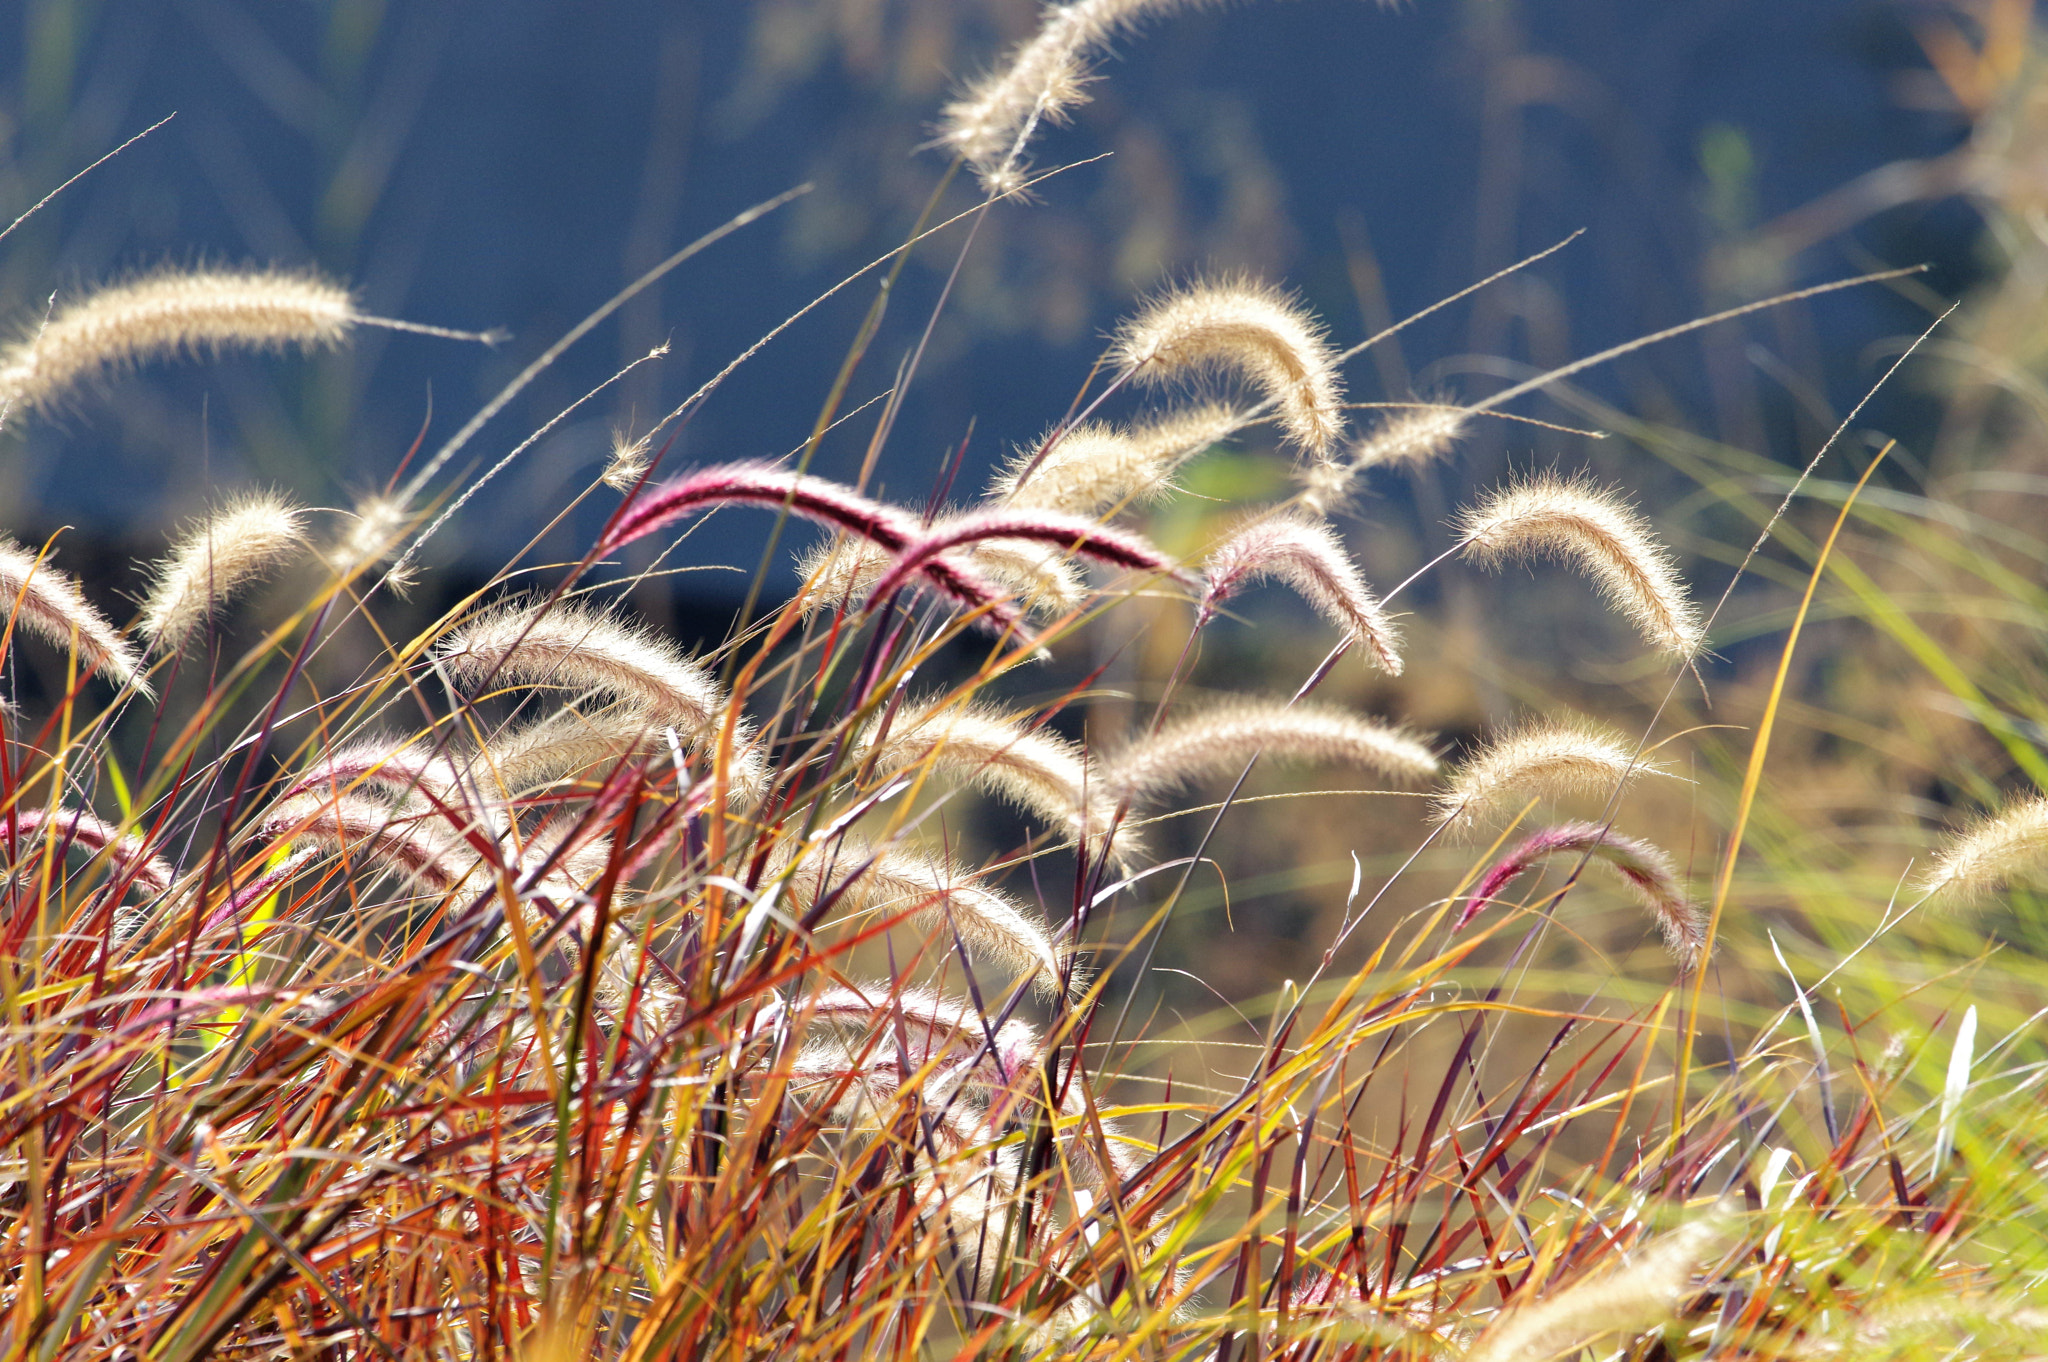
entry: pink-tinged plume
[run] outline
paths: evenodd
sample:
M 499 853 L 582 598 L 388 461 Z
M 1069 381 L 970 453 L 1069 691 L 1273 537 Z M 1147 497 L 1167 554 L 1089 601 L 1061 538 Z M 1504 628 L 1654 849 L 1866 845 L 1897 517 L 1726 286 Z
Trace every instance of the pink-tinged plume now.
M 776 509 L 860 536 L 897 555 L 924 534 L 918 521 L 899 509 L 876 502 L 841 484 L 755 462 L 710 466 L 647 490 L 637 502 L 621 510 L 596 551 L 605 555 L 684 518 L 727 504 L 747 504 Z M 997 586 L 957 559 L 939 556 L 922 565 L 922 576 L 942 593 L 971 608 L 985 612 L 984 618 L 997 629 L 1018 629 L 1021 617 Z
M 1124 568 L 1180 576 L 1178 565 L 1143 538 L 1084 517 L 1048 510 L 1026 509 L 999 509 L 962 515 L 940 523 L 901 550 L 893 568 L 878 582 L 873 595 L 880 599 L 901 585 L 913 573 L 922 571 L 950 550 L 991 540 L 1029 540 L 1053 545 L 1066 551 Z
M 1453 930 L 1461 929 L 1514 880 L 1549 857 L 1561 854 L 1593 857 L 1605 861 L 1616 870 L 1655 917 L 1672 954 L 1678 959 L 1682 971 L 1689 972 L 1697 963 L 1704 945 L 1705 925 L 1696 909 L 1688 900 L 1668 854 L 1648 842 L 1619 835 L 1610 828 L 1595 823 L 1577 822 L 1552 827 L 1534 834 L 1489 870 L 1476 886 Z

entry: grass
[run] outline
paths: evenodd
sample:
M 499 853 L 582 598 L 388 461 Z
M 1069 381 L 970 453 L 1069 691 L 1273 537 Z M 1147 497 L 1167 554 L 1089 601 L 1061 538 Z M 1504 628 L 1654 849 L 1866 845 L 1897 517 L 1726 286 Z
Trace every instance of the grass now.
M 583 494 L 614 509 L 575 563 L 523 551 L 427 622 L 394 596 L 477 479 L 450 475 L 481 417 L 347 514 L 239 501 L 176 547 L 137 626 L 117 631 L 35 545 L 0 555 L 17 688 L 0 775 L 7 899 L 0 921 L 0 1331 L 10 1357 L 1473 1357 L 2029 1356 L 2043 1324 L 2041 965 L 2025 783 L 2041 772 L 2039 536 L 1971 488 L 2016 459 L 1989 424 L 1964 473 L 1910 485 L 1892 451 L 1795 481 L 1762 459 L 1601 407 L 1562 371 L 1519 385 L 1657 455 L 1700 489 L 1678 527 L 1689 562 L 1736 566 L 1722 609 L 1699 609 L 1656 515 L 1582 479 L 1483 488 L 1381 588 L 1351 556 L 1342 509 L 1380 480 L 1428 468 L 1504 396 L 1406 407 L 1346 433 L 1345 350 L 1285 291 L 1236 279 L 1192 283 L 1137 308 L 1092 376 L 987 494 L 894 498 L 808 474 L 819 444 L 864 414 L 872 468 L 894 409 L 841 410 L 873 329 L 858 333 L 807 445 L 786 462 L 673 467 L 671 438 L 720 381 L 701 387 Z M 203 273 L 76 297 L 0 358 L 14 422 L 82 379 L 193 350 L 323 344 L 359 318 L 341 290 L 301 275 Z M 1088 0 L 945 114 L 989 194 L 955 215 L 935 199 L 911 248 L 973 250 L 973 229 L 1027 173 L 1027 143 L 1116 25 L 1148 7 Z M 654 555 L 711 516 L 761 571 L 726 640 L 694 657 L 632 616 L 624 550 Z M 1536 603 L 1608 651 L 1615 685 L 1567 684 L 1516 643 L 1458 621 L 1446 580 L 1511 616 L 1529 598 L 1470 567 L 1505 559 L 1583 572 Z M 2006 916 L 1937 915 L 1953 885 L 1910 868 L 1954 803 L 2006 813 L 1970 879 Z M 1313 905 L 1296 972 L 1224 995 L 1181 969 L 1249 949 L 1270 893 Z M 1481 733 L 1419 734 L 1398 721 L 1438 688 L 1486 683 L 1513 697 L 1518 719 Z M 796 551 L 805 587 L 778 601 L 765 567 Z M 1194 375 L 1236 404 L 1181 414 Z M 1231 494 L 1197 513 L 1171 476 Z M 1727 547 L 1696 526 L 1759 531 Z

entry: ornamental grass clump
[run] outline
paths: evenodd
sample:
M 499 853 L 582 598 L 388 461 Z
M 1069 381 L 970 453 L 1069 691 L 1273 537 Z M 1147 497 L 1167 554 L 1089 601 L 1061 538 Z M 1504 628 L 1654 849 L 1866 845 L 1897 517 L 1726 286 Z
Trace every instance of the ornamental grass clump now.
M 49 546 L 0 545 L 9 692 L 0 727 L 0 1331 L 8 1355 L 57 1359 L 295 1357 L 1529 1359 L 1600 1349 L 1629 1361 L 1865 1355 L 1940 1319 L 2013 1334 L 2042 1314 L 2039 977 L 2014 949 L 1905 947 L 1919 903 L 2026 897 L 2048 824 L 2039 796 L 1991 794 L 2047 770 L 2030 689 L 1995 667 L 1980 690 L 1946 663 L 1928 602 L 1871 587 L 1863 539 L 1806 535 L 1805 503 L 1730 505 L 1786 532 L 1768 576 L 1798 588 L 1739 621 L 1704 611 L 1647 515 L 1581 479 L 1540 471 L 1487 491 L 1449 525 L 1390 502 L 1399 535 L 1340 518 L 1371 471 L 1439 457 L 1492 401 L 1413 404 L 1351 441 L 1337 323 L 1276 283 L 1225 276 L 1138 302 L 1081 384 L 990 442 L 1018 454 L 985 488 L 872 433 L 889 477 L 831 477 L 839 387 L 789 460 L 678 453 L 670 422 L 619 439 L 586 489 L 604 523 L 566 555 L 529 546 L 480 584 L 451 585 L 420 548 L 482 482 L 449 456 L 526 391 L 517 379 L 426 463 L 394 450 L 382 491 L 337 511 L 242 488 L 130 577 L 140 611 L 56 571 Z M 1795 622 L 1829 583 L 1953 691 L 1999 780 L 1910 774 L 1913 805 L 2004 802 L 1915 873 L 1891 824 L 1848 865 L 1802 815 L 1876 779 L 1802 786 L 1781 745 L 1827 698 L 1794 667 Z M 0 403 L 33 412 L 138 364 L 243 348 L 313 351 L 374 320 L 312 275 L 203 268 L 110 286 L 53 312 L 0 360 Z M 1010 212 L 1034 129 L 1072 107 L 1107 40 L 1176 5 L 1082 0 L 1043 11 L 1039 30 L 941 115 L 941 144 L 990 191 L 966 214 Z M 1486 569 L 1539 556 L 1584 570 L 1644 638 L 1625 666 L 1515 653 Z M 713 514 L 733 565 L 771 561 L 723 638 L 688 645 L 641 610 L 677 543 Z M 1764 665 L 1707 654 L 1709 630 L 1735 647 L 1778 638 Z M 1285 619 L 1253 587 L 1271 580 L 1314 608 Z M 2024 574 L 1977 562 L 2019 595 L 1984 620 L 2024 614 Z M 1702 469 L 1703 486 L 1776 486 Z M 1158 399 L 1192 381 L 1234 394 Z

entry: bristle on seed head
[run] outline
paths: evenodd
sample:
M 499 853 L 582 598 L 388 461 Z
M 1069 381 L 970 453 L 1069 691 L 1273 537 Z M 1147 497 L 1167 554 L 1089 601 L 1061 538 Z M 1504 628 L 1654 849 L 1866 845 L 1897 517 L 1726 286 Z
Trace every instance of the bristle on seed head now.
M 1704 627 L 1667 550 L 1656 540 L 1645 521 L 1615 493 L 1599 490 L 1586 483 L 1546 475 L 1529 479 L 1498 492 L 1460 516 L 1456 527 L 1465 556 L 1488 567 L 1519 558 L 1552 557 L 1575 563 L 1591 576 L 1601 591 L 1654 646 L 1683 658 L 1693 657 L 1704 644 Z
M 1213 614 L 1225 600 L 1263 578 L 1275 577 L 1296 589 L 1318 612 L 1345 631 L 1389 675 L 1401 674 L 1400 631 L 1378 599 L 1373 595 L 1334 532 L 1326 524 L 1293 514 L 1259 516 L 1232 533 L 1208 555 L 1204 565 L 1208 588 L 1202 604 L 1205 616 Z
M 1143 382 L 1155 383 L 1232 373 L 1255 385 L 1275 409 L 1280 427 L 1288 439 L 1312 456 L 1325 457 L 1344 433 L 1343 387 L 1322 325 L 1296 301 L 1268 285 L 1240 279 L 1196 283 L 1170 292 L 1150 304 L 1119 328 L 1108 355 L 1112 364 Z
M 1448 827 L 1461 830 L 1483 815 L 1533 799 L 1578 795 L 1609 796 L 1642 774 L 1668 774 L 1662 768 L 1641 758 L 1632 745 L 1617 737 L 1587 728 L 1551 723 L 1536 723 L 1502 735 L 1459 766 L 1435 801 L 1439 820 Z
M 73 579 L 18 543 L 0 538 L 0 623 L 32 634 L 66 652 L 75 647 L 81 664 L 147 697 L 151 692 L 142 675 L 142 659 L 96 608 L 89 603 Z
M 215 610 L 241 588 L 272 569 L 304 541 L 304 513 L 278 496 L 254 492 L 229 502 L 176 544 L 169 555 L 155 566 L 154 579 L 137 628 L 160 652 L 177 651 Z

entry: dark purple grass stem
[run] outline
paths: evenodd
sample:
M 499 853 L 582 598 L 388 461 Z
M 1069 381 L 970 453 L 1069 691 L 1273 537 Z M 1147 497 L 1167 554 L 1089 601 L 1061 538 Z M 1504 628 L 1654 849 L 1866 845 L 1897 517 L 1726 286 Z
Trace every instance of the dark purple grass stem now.
M 927 570 L 949 550 L 991 539 L 1022 539 L 1045 543 L 1132 570 L 1157 572 L 1186 579 L 1175 563 L 1143 539 L 1086 518 L 1047 511 L 998 509 L 958 517 L 900 549 L 896 563 L 874 588 L 873 595 L 882 599 L 898 588 L 914 573 Z

